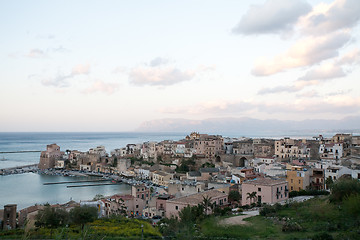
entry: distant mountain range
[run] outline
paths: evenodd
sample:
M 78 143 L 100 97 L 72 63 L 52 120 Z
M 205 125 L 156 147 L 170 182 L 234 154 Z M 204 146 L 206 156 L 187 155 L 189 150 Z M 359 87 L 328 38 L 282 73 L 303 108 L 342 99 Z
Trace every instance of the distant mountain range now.
M 162 119 L 143 122 L 136 131 L 141 132 L 177 132 L 188 133 L 195 131 L 202 133 L 221 134 L 228 136 L 272 136 L 282 136 L 287 135 L 291 136 L 296 135 L 300 136 L 324 134 L 325 135 L 330 135 L 337 132 L 360 134 L 360 116 L 355 116 L 353 117 L 347 117 L 340 120 L 326 120 L 318 119 L 298 121 L 267 119 L 269 120 L 262 120 L 251 118 L 213 118 L 201 120 L 177 119 Z

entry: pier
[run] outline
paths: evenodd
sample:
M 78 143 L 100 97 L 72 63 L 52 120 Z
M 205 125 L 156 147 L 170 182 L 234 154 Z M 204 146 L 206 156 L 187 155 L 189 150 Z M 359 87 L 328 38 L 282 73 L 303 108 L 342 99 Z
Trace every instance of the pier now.
M 13 167 L 8 168 L 0 169 L 0 171 L 8 171 L 19 170 L 23 169 L 21 170 L 32 168 L 37 168 L 38 164 L 32 164 L 30 165 L 19 166 Z
M 112 179 L 96 179 L 92 180 L 86 180 L 72 181 L 56 182 L 43 183 L 43 185 L 47 185 L 62 184 L 75 183 L 79 183 L 94 182 L 99 182 L 112 181 Z
M 32 150 L 26 150 L 24 151 L 16 151 L 4 152 L 0 152 L 0 154 L 4 154 L 15 153 L 31 153 L 40 152 L 42 151 Z
M 102 184 L 92 184 L 76 185 L 71 185 L 67 186 L 67 188 L 82 187 L 98 186 L 111 185 L 115 185 L 119 183 L 104 183 Z

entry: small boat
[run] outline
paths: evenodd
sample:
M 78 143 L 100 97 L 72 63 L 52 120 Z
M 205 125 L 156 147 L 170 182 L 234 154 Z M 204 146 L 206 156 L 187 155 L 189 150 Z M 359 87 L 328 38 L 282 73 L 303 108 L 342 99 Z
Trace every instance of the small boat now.
M 0 161 L 6 161 L 8 160 L 3 157 L 4 158 L 0 159 Z

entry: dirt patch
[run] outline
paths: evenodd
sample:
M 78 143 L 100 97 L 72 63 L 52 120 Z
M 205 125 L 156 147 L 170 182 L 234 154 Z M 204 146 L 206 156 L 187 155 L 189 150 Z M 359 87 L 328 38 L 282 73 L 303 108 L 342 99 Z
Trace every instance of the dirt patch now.
M 250 224 L 250 223 L 243 220 L 246 218 L 252 217 L 252 215 L 238 215 L 240 216 L 236 216 L 224 219 L 219 222 L 222 225 L 243 225 Z

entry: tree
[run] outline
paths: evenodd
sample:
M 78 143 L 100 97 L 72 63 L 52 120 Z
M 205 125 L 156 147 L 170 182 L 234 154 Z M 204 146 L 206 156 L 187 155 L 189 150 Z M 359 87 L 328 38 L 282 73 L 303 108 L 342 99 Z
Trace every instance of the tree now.
M 237 191 L 233 191 L 235 190 L 229 192 L 229 201 L 234 202 L 238 202 L 240 199 L 240 193 Z
M 93 201 L 96 201 L 104 198 L 104 195 L 100 194 L 96 194 L 94 198 L 93 197 Z
M 326 189 L 329 189 L 333 183 L 334 183 L 332 178 L 330 176 L 326 179 L 325 183 L 326 185 Z
M 249 193 L 247 193 L 248 197 L 247 195 L 247 199 L 250 199 L 250 203 L 252 203 L 254 199 L 255 202 L 257 198 L 257 192 L 253 191 L 255 192 Z
M 75 224 L 81 225 L 82 230 L 83 229 L 85 224 L 89 222 L 92 222 L 97 219 L 98 213 L 98 211 L 96 207 L 86 206 L 79 206 L 74 208 L 70 210 L 70 217 L 71 221 Z
M 115 167 L 116 168 L 118 164 L 118 162 L 117 157 L 114 157 L 113 163 L 113 167 Z
M 50 234 L 51 237 L 52 235 L 52 230 L 61 226 L 67 225 L 69 216 L 67 212 L 63 209 L 57 208 L 52 208 L 51 206 L 47 206 L 43 209 L 39 211 L 35 218 L 36 219 L 35 226 L 38 227 L 44 227 L 49 228 L 51 229 Z
M 332 184 L 330 188 L 331 189 L 330 200 L 330 201 L 335 202 L 341 202 L 346 198 L 352 195 L 353 194 L 360 194 L 360 183 L 358 180 L 354 179 L 342 179 L 344 180 L 339 180 Z
M 203 200 L 201 204 L 203 206 L 203 210 L 206 216 L 207 214 L 208 216 L 208 211 L 213 209 L 212 198 L 208 196 L 203 196 Z

